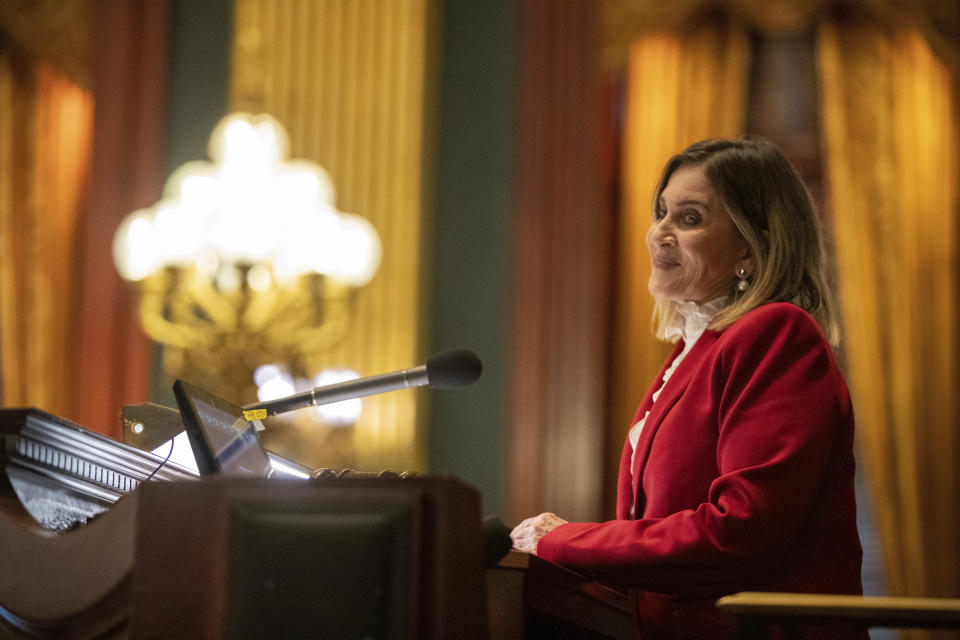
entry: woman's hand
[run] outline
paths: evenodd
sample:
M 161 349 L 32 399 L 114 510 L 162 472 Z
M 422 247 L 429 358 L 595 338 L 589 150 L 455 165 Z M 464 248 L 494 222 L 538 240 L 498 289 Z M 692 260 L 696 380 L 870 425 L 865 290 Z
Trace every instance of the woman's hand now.
M 513 529 L 510 535 L 515 549 L 536 555 L 537 544 L 542 537 L 559 526 L 568 523 L 552 513 L 548 512 L 524 520 Z

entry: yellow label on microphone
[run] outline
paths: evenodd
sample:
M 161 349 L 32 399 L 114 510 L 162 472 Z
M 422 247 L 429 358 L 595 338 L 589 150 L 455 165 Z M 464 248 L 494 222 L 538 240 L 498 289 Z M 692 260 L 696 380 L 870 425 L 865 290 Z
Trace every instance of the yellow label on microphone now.
M 247 410 L 243 411 L 243 415 L 246 420 L 250 421 L 261 420 L 267 418 L 267 409 L 255 409 L 253 410 Z

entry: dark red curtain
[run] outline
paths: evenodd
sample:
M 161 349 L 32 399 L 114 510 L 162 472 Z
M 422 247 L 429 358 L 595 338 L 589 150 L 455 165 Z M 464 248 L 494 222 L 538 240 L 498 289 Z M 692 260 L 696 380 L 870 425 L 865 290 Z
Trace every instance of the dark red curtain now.
M 569 519 L 592 520 L 601 518 L 604 501 L 603 473 L 607 415 L 609 317 L 611 301 L 614 212 L 611 201 L 609 115 L 601 111 L 611 104 L 610 83 L 601 75 L 597 59 L 598 16 L 594 0 L 533 0 L 519 5 L 515 196 L 514 200 L 512 270 L 514 274 L 511 322 L 512 335 L 505 480 L 509 491 L 504 516 L 510 522 L 549 509 Z
M 138 324 L 136 289 L 119 278 L 111 256 L 112 238 L 121 220 L 131 211 L 153 204 L 159 197 L 165 172 L 164 111 L 166 100 L 167 47 L 170 6 L 169 0 L 114 0 L 94 3 L 93 38 L 93 78 L 95 106 L 92 171 L 89 204 L 78 240 L 76 373 L 72 419 L 89 428 L 117 438 L 120 434 L 119 411 L 124 404 L 148 400 L 152 347 Z

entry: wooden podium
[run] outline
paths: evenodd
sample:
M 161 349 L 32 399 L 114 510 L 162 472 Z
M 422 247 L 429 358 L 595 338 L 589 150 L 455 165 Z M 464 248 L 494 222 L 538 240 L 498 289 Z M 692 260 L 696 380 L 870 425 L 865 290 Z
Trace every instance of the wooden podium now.
M 544 637 L 585 638 L 630 637 L 626 597 L 534 557 L 513 552 L 496 567 L 485 569 L 478 492 L 455 479 L 434 477 L 283 480 L 240 477 L 197 477 L 171 466 L 147 481 L 158 459 L 36 410 L 0 410 L 0 638 L 374 638 L 424 640 Z
M 502 640 L 539 639 L 589 640 L 633 638 L 633 627 L 627 595 L 596 582 L 591 581 L 569 570 L 526 553 L 511 551 L 497 566 L 486 570 L 488 609 L 488 621 L 491 639 Z
M 214 478 L 188 483 L 151 484 L 139 489 L 136 555 L 131 584 L 130 631 L 134 638 L 419 638 L 456 638 L 479 639 L 487 637 L 482 576 L 482 547 L 478 496 L 474 490 L 450 478 L 383 480 L 374 478 L 282 482 L 242 478 Z
M 392 480 L 369 479 L 289 481 L 223 477 L 182 482 L 148 483 L 81 528 L 62 534 L 47 534 L 20 518 L 0 515 L 0 595 L 0 637 L 275 638 L 487 639 L 479 502 L 475 491 L 453 479 L 439 478 Z

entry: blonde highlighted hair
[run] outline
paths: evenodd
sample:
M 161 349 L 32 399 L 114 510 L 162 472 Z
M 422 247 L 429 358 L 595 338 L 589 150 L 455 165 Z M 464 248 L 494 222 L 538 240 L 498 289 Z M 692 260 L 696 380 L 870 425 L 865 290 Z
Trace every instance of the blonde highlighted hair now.
M 731 273 L 727 304 L 712 321 L 710 329 L 725 329 L 748 312 L 766 303 L 780 301 L 793 303 L 810 313 L 820 326 L 830 344 L 836 346 L 841 336 L 835 298 L 828 282 L 823 234 L 808 191 L 795 170 L 772 143 L 762 139 L 746 137 L 738 140 L 716 139 L 694 143 L 668 161 L 654 195 L 654 208 L 674 171 L 680 166 L 700 166 L 723 202 L 734 224 L 752 251 L 756 266 L 745 292 L 738 291 L 736 275 Z M 665 329 L 676 321 L 678 302 L 670 300 L 657 300 L 654 310 L 654 330 L 658 338 L 665 339 Z

